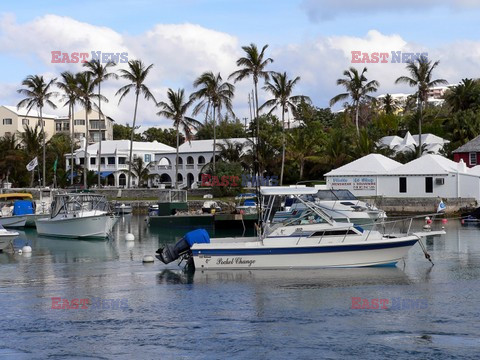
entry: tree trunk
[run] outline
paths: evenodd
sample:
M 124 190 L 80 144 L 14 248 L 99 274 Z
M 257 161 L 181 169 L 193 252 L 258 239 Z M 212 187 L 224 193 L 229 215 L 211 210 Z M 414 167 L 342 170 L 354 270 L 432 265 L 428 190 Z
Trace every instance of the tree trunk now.
M 285 140 L 285 119 L 284 121 L 285 108 L 286 107 L 282 106 L 282 160 L 281 167 L 280 182 L 280 186 L 284 185 L 283 184 L 284 169 L 285 157 L 285 145 L 286 147 Z
M 101 85 L 99 81 L 98 86 L 98 93 L 99 99 L 98 97 L 99 107 L 99 139 L 98 158 L 97 157 L 98 165 L 98 181 L 97 185 L 99 189 L 101 185 L 101 158 L 102 154 L 101 150 L 102 138 L 102 134 L 101 121 L 102 117 L 101 106 L 101 101 L 100 97 L 101 93 Z
M 422 155 L 422 119 L 423 113 L 422 104 L 423 106 L 422 100 L 420 100 L 419 107 L 419 143 L 418 147 L 417 156 L 419 159 Z
M 213 143 L 213 175 L 215 175 L 216 171 L 216 114 L 215 109 L 216 111 L 216 107 L 214 104 L 213 109 L 213 138 L 214 136 Z
M 303 177 L 304 165 L 305 160 L 303 159 L 301 159 L 300 164 L 300 170 L 299 179 L 300 181 Z
M 359 124 L 359 103 L 357 100 L 356 107 L 356 111 L 355 120 L 356 126 L 357 136 L 360 137 Z
M 75 139 L 74 126 L 74 105 L 70 103 L 71 119 L 71 150 L 70 169 L 70 176 L 71 176 L 70 180 L 70 184 L 73 185 L 74 181 L 74 143 Z
M 175 182 L 175 186 L 177 190 L 178 188 L 178 170 L 179 152 L 179 124 L 177 124 L 176 129 L 177 134 L 176 143 L 176 169 Z
M 136 117 L 138 104 L 139 90 L 137 90 L 136 93 L 136 97 L 134 113 L 133 124 L 131 135 L 130 149 L 129 156 L 128 177 L 127 189 L 131 187 L 131 174 L 132 158 L 133 144 L 135 127 L 136 121 Z
M 43 108 L 41 106 L 40 109 L 40 116 L 41 126 L 43 138 L 42 140 L 43 144 L 42 166 L 43 169 L 42 174 L 42 184 L 44 189 L 46 185 L 46 178 L 45 180 L 46 172 L 46 166 L 45 162 L 46 158 L 46 147 L 45 132 L 44 127 L 43 116 L 42 112 Z
M 88 154 L 89 128 L 89 124 L 88 111 L 90 110 L 85 109 L 86 113 L 86 126 L 85 145 L 84 164 L 84 172 L 83 176 L 84 180 L 84 189 L 88 188 L 87 180 L 87 176 L 89 164 L 88 163 L 89 159 L 88 158 Z

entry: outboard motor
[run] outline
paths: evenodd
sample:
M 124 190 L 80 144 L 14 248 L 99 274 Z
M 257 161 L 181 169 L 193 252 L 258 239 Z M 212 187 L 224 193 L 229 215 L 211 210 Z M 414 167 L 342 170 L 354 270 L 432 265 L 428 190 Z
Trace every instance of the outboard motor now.
M 204 229 L 198 229 L 187 233 L 183 238 L 178 241 L 175 245 L 171 244 L 166 244 L 164 248 L 159 248 L 156 253 L 157 253 L 156 258 L 163 262 L 165 265 L 177 259 L 183 255 L 188 253 L 192 245 L 196 243 L 210 243 L 209 233 Z

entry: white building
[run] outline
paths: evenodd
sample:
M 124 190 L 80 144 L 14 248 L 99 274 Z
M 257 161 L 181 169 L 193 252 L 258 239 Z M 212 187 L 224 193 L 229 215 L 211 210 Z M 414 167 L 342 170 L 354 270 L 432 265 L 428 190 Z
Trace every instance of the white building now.
M 179 161 L 178 182 L 182 184 L 181 187 L 192 187 L 197 182 L 201 181 L 201 176 L 204 166 L 213 160 L 213 139 L 207 140 L 193 140 L 190 142 L 187 141 L 179 146 Z M 175 149 L 170 153 L 163 152 L 155 154 L 155 166 L 151 168 L 151 173 L 157 174 L 153 183 L 154 185 L 165 184 L 170 185 L 175 177 L 176 170 L 175 166 L 176 162 L 176 152 Z M 232 138 L 226 140 L 233 143 L 240 143 L 247 144 L 249 139 L 243 138 Z M 216 145 L 226 143 L 224 139 L 216 139 Z M 216 153 L 218 157 L 219 151 L 217 146 Z
M 159 142 L 137 142 L 133 141 L 133 158 L 142 157 L 145 164 L 149 164 L 149 170 L 152 177 L 148 185 L 155 186 L 175 186 L 176 162 L 176 149 Z M 201 181 L 201 174 L 205 165 L 213 160 L 213 140 L 193 140 L 190 143 L 186 142 L 179 147 L 179 168 L 178 181 L 181 187 L 195 187 L 197 182 Z M 126 186 L 130 144 L 130 140 L 111 140 L 102 142 L 101 175 L 107 185 L 118 187 Z M 98 143 L 88 146 L 88 169 L 97 173 L 98 169 L 97 159 L 98 155 Z M 84 165 L 84 142 L 80 149 L 76 150 L 74 154 L 76 165 Z M 226 139 L 234 143 L 247 143 L 247 138 Z M 132 180 L 132 186 L 138 185 L 138 179 L 133 175 Z M 68 170 L 71 155 L 67 153 L 66 160 Z M 225 140 L 217 139 L 217 144 L 226 142 Z M 217 157 L 219 152 L 217 147 Z
M 415 146 L 419 146 L 419 135 L 412 135 L 408 131 L 404 137 L 404 138 L 397 136 L 387 136 L 383 137 L 379 140 L 377 145 L 380 147 L 388 147 L 396 153 L 401 153 L 411 151 L 415 151 Z M 421 138 L 422 140 L 422 148 L 424 143 L 425 145 L 424 153 L 428 153 L 439 154 L 443 147 L 451 141 L 449 141 L 444 139 L 433 134 L 426 133 L 428 134 L 422 134 Z
M 88 137 L 89 145 L 99 141 L 100 130 L 102 135 L 102 140 L 113 140 L 113 128 L 114 120 L 108 116 L 100 118 L 99 113 L 93 110 L 88 114 L 89 122 L 89 133 Z M 74 139 L 79 140 L 86 137 L 86 113 L 84 109 L 75 112 L 73 119 L 74 121 Z M 55 118 L 55 133 L 62 133 L 71 134 L 71 120 L 66 116 Z
M 127 180 L 129 152 L 130 150 L 130 140 L 108 140 L 102 142 L 101 167 L 101 177 L 104 178 L 107 185 L 119 187 L 126 186 Z M 155 154 L 168 153 L 173 153 L 176 149 L 159 142 L 135 142 L 134 140 L 132 154 L 133 159 L 141 157 L 146 164 L 150 164 L 155 159 Z M 96 143 L 88 146 L 88 169 L 98 173 L 98 150 L 99 144 Z M 80 148 L 74 152 L 74 156 L 76 165 L 84 166 L 84 141 Z M 71 155 L 67 153 L 66 158 L 67 169 L 70 169 L 70 161 Z M 132 186 L 138 185 L 138 179 L 132 175 Z
M 480 170 L 474 168 L 470 169 L 462 162 L 458 163 L 438 155 L 428 154 L 403 165 L 378 154 L 371 154 L 331 171 L 325 175 L 328 187 L 334 189 L 347 189 L 357 196 L 413 197 L 469 198 L 474 198 L 480 202 Z

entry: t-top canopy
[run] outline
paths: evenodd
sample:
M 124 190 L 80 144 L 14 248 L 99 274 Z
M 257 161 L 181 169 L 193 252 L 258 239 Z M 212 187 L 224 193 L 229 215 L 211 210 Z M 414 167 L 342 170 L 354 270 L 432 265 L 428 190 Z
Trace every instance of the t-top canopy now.
M 296 187 L 278 186 L 270 187 L 261 187 L 260 190 L 261 194 L 265 196 L 271 196 L 294 195 L 303 195 L 316 194 L 318 191 L 318 189 L 310 187 L 302 187 L 294 188 Z

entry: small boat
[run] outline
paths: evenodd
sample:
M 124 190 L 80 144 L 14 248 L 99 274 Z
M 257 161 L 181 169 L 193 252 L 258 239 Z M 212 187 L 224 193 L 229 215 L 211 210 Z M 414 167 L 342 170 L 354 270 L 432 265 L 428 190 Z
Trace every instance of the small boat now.
M 9 193 L 5 194 L 0 194 L 0 226 L 11 228 L 20 228 L 25 227 L 29 217 L 33 216 L 35 213 L 35 208 L 32 195 L 28 193 Z
M 121 203 L 116 202 L 113 206 L 114 212 L 115 214 L 120 215 L 131 214 L 132 212 L 132 208 L 131 204 Z
M 256 214 L 258 210 L 257 209 L 257 198 L 256 194 L 250 193 L 246 193 L 248 194 L 241 194 L 235 197 L 237 201 L 236 208 L 235 206 L 236 213 L 245 214 Z
M 302 199 L 314 204 L 322 209 L 328 215 L 337 221 L 344 222 L 352 222 L 356 224 L 366 224 L 378 220 L 384 219 L 387 217 L 385 212 L 370 204 L 364 202 L 358 199 L 348 190 L 335 190 L 320 188 L 317 187 L 317 192 L 311 195 L 304 195 Z M 284 203 L 284 210 L 276 212 L 273 222 L 281 222 L 286 219 L 297 216 L 299 212 L 306 208 L 304 204 L 293 196 L 286 196 Z
M 202 212 L 205 213 L 209 214 L 221 211 L 221 209 L 218 205 L 216 201 L 210 200 L 208 200 L 204 202 L 202 206 Z
M 298 268 L 347 267 L 382 266 L 393 265 L 406 256 L 408 250 L 423 237 L 445 234 L 446 231 L 410 232 L 412 220 L 404 233 L 396 232 L 392 229 L 399 229 L 398 220 L 391 224 L 383 223 L 380 231 L 374 228 L 366 230 L 352 223 L 338 223 L 325 213 L 321 208 L 314 206 L 301 198 L 305 195 L 313 195 L 318 191 L 312 188 L 264 187 L 260 190 L 264 203 L 263 219 L 258 236 L 248 237 L 211 238 L 203 228 L 188 233 L 174 245 L 170 244 L 157 250 L 157 258 L 166 264 L 180 258 L 198 269 L 275 269 Z M 275 199 L 285 195 L 293 196 L 304 204 L 307 208 L 299 217 L 275 224 L 269 222 L 274 210 Z
M 50 217 L 45 219 L 36 219 L 37 234 L 59 237 L 82 238 L 106 238 L 110 234 L 112 229 L 118 218 L 113 213 L 105 196 L 96 194 L 86 193 L 72 193 L 66 194 L 56 195 L 52 204 Z
M 2 226 L 0 224 L 0 251 L 2 251 L 12 244 L 12 242 L 18 235 L 19 237 L 19 233 L 15 231 L 11 231 L 7 230 Z

